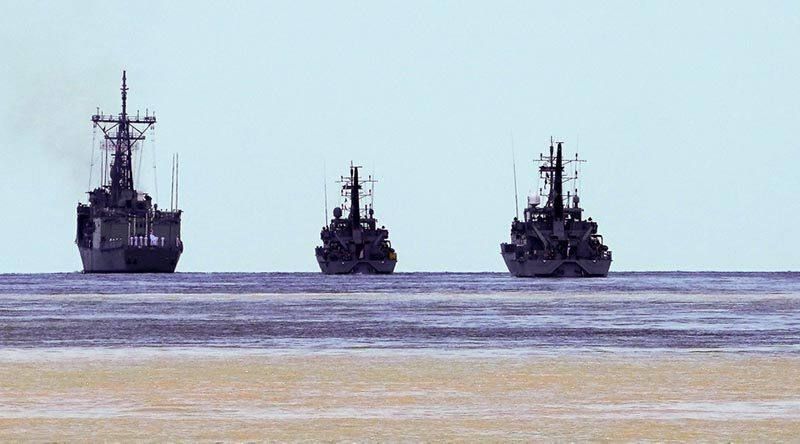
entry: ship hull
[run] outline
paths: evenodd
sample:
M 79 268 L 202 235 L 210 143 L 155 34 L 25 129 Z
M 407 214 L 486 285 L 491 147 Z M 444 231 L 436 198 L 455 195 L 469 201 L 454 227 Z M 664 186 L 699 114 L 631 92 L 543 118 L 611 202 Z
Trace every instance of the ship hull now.
M 545 260 L 540 259 L 536 260 L 520 259 L 516 258 L 516 253 L 503 253 L 503 258 L 510 273 L 517 277 L 606 277 L 608 273 L 611 263 L 611 259 L 571 259 L 563 260 L 559 259 Z
M 321 257 L 317 256 L 317 260 L 321 270 L 325 274 L 333 275 L 336 274 L 390 274 L 394 271 L 397 260 L 362 260 L 340 261 L 326 261 Z
M 170 273 L 174 272 L 181 254 L 180 248 L 158 247 L 145 247 L 127 246 L 122 248 L 106 249 L 95 249 L 79 247 L 84 273 Z

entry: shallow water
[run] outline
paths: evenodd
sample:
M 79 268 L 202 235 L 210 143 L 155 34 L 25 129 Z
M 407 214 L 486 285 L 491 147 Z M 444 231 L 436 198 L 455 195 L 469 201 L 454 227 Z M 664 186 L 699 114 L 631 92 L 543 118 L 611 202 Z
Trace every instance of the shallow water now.
M 172 275 L 106 276 L 74 274 L 0 275 L 0 439 L 67 440 L 213 440 L 304 439 L 385 440 L 638 439 L 786 440 L 800 435 L 800 273 L 614 273 L 607 279 L 573 280 L 514 279 L 504 274 L 398 274 L 391 276 L 330 277 L 317 274 L 177 274 Z
M 585 354 L 556 356 L 529 355 L 480 357 L 446 353 L 436 356 L 355 352 L 274 354 L 264 351 L 241 353 L 174 353 L 169 349 L 154 349 L 141 354 L 135 349 L 125 356 L 60 353 L 0 365 L 0 438 L 43 441 L 106 440 L 224 440 L 228 441 L 329 439 L 353 441 L 428 440 L 641 440 L 784 441 L 796 439 L 800 431 L 800 358 L 709 353 L 647 356 Z

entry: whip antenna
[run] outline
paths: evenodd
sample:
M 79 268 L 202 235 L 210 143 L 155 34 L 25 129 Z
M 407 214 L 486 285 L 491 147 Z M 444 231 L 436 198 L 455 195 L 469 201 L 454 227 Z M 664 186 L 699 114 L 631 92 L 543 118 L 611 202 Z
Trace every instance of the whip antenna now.
M 91 189 L 92 185 L 93 170 L 95 165 L 94 160 L 94 156 L 96 144 L 96 134 L 97 124 L 93 123 L 92 146 L 92 152 L 90 160 L 90 165 L 89 184 L 88 189 L 92 190 Z M 98 113 L 99 115 L 99 110 Z
M 157 158 L 156 154 L 155 135 L 154 131 L 155 127 L 154 126 L 150 128 L 151 139 L 151 143 L 153 160 L 153 176 L 155 191 L 155 195 L 157 202 L 159 199 L 158 183 L 157 164 L 156 160 Z
M 515 156 L 514 137 L 512 131 L 511 136 L 512 159 L 513 173 L 515 197 L 515 204 L 516 218 L 519 219 L 518 191 L 517 180 L 516 167 Z
M 179 190 L 178 192 L 179 184 L 179 155 L 177 152 L 175 155 L 175 208 L 177 209 L 179 206 L 178 202 Z
M 175 209 L 174 205 L 175 187 L 175 154 L 174 152 L 172 158 L 171 175 L 171 179 L 170 202 L 170 209 L 173 210 Z
M 327 182 L 326 163 L 327 162 L 323 161 L 323 178 L 324 200 L 324 222 L 326 226 L 328 222 L 328 205 Z

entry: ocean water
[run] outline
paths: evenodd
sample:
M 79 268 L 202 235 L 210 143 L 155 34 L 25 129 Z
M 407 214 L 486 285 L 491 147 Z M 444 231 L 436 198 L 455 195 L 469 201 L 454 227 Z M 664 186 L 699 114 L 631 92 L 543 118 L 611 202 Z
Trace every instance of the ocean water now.
M 316 441 L 544 441 L 793 441 L 800 435 L 800 273 L 613 273 L 606 279 L 562 280 L 518 279 L 503 273 L 400 273 L 388 276 L 326 276 L 316 273 L 178 273 L 170 275 L 93 275 L 69 274 L 0 274 L 0 441 Z
M 540 351 L 573 349 L 634 350 L 731 350 L 770 353 L 795 353 L 800 351 L 800 273 L 613 273 L 606 279 L 560 280 L 520 279 L 499 273 L 400 273 L 388 276 L 327 276 L 316 273 L 180 273 L 168 275 L 90 275 L 70 274 L 0 275 L 0 348 L 74 347 L 212 347 L 282 349 L 317 349 L 525 350 Z

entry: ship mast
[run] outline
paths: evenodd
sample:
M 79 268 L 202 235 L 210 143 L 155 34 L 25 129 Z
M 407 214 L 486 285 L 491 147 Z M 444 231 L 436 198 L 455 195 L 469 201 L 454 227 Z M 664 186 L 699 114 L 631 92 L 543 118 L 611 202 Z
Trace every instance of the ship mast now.
M 118 127 L 116 138 L 114 159 L 111 168 L 111 174 L 112 196 L 118 196 L 121 190 L 133 189 L 132 159 L 130 135 L 127 113 L 126 101 L 127 97 L 126 72 L 123 71 L 122 85 L 121 89 L 122 107 L 122 112 L 119 117 Z
M 349 210 L 348 219 L 354 228 L 358 228 L 363 220 L 373 219 L 372 210 L 372 204 L 366 204 L 364 208 L 366 216 L 363 217 L 367 218 L 362 220 L 360 204 L 361 200 L 373 197 L 374 185 L 376 181 L 371 175 L 366 179 L 359 179 L 359 170 L 363 166 L 354 165 L 351 161 L 349 177 L 341 176 L 337 183 L 341 183 L 341 196 L 343 199 L 341 206 L 342 210 Z M 371 189 L 366 188 L 371 185 Z
M 560 141 L 557 145 L 556 159 L 553 183 L 554 199 L 553 203 L 554 213 L 554 220 L 562 220 L 564 212 L 563 199 L 563 189 L 562 174 L 563 170 L 562 157 L 562 144 Z
M 126 71 L 123 71 L 121 92 L 122 106 L 122 111 L 118 116 L 98 114 L 92 116 L 93 123 L 99 126 L 103 132 L 105 140 L 109 142 L 113 151 L 113 159 L 110 169 L 110 189 L 113 202 L 118 203 L 124 191 L 134 189 L 132 157 L 132 151 L 136 143 L 145 139 L 145 133 L 156 121 L 155 116 L 147 113 L 143 118 L 137 114 L 134 118 L 127 115 L 127 94 Z
M 358 179 L 358 170 L 359 166 L 353 166 L 351 163 L 351 183 L 349 186 L 351 193 L 351 202 L 350 217 L 354 228 L 360 225 L 360 190 L 361 186 Z

